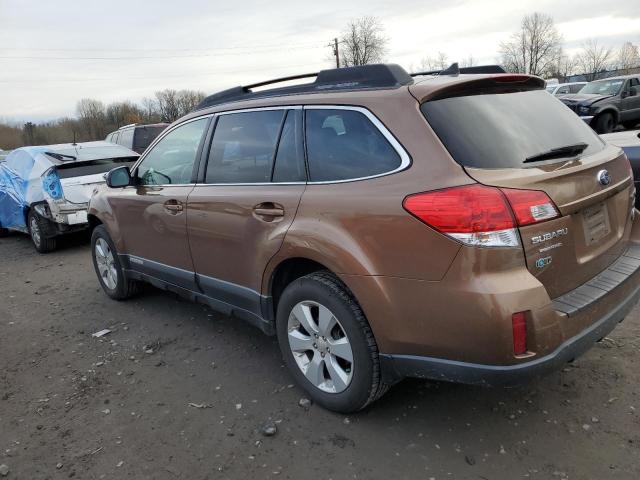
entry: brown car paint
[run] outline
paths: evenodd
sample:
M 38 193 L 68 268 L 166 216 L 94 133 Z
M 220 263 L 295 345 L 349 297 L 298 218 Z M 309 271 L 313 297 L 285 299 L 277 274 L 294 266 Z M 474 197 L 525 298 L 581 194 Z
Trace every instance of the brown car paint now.
M 340 183 L 296 185 L 209 186 L 181 187 L 174 193 L 183 203 L 191 188 L 186 215 L 173 216 L 157 206 L 175 196 L 166 190 L 146 192 L 139 187 L 100 191 L 92 200 L 90 214 L 108 229 L 120 253 L 139 255 L 254 290 L 264 297 L 271 297 L 273 277 L 279 266 L 289 259 L 311 259 L 337 274 L 354 294 L 369 321 L 381 353 L 420 356 L 489 365 L 510 365 L 528 362 L 552 352 L 568 339 L 584 330 L 638 287 L 638 272 L 613 292 L 570 319 L 554 309 L 550 300 L 585 282 L 614 261 L 631 241 L 640 243 L 640 228 L 630 220 L 632 180 L 621 150 L 609 147 L 585 160 L 577 159 L 560 166 L 496 170 L 464 169 L 452 159 L 419 110 L 420 103 L 446 88 L 470 87 L 476 81 L 487 81 L 487 74 L 432 79 L 397 89 L 281 96 L 234 103 L 192 113 L 178 122 L 222 111 L 286 105 L 352 105 L 368 109 L 385 125 L 411 157 L 411 165 L 403 171 L 373 179 Z M 474 248 L 462 245 L 425 225 L 402 209 L 403 199 L 409 194 L 475 183 L 546 191 L 560 209 L 562 218 L 519 229 L 523 244 L 520 248 Z M 612 231 L 597 243 L 586 246 L 580 213 L 587 205 L 606 204 Z M 531 238 L 549 231 L 566 228 L 569 232 L 553 253 L 553 263 L 540 270 L 535 265 L 543 249 L 554 241 L 532 246 Z M 513 354 L 511 314 L 526 310 L 529 353 L 520 357 Z M 272 219 L 257 216 L 253 208 L 264 201 L 283 206 L 284 217 Z M 143 215 L 153 213 L 165 218 L 170 225 L 161 236 Z M 614 180 L 604 188 L 596 183 L 596 171 L 607 167 Z M 186 216 L 188 227 L 182 233 L 178 230 Z M 190 246 L 193 265 L 184 253 Z

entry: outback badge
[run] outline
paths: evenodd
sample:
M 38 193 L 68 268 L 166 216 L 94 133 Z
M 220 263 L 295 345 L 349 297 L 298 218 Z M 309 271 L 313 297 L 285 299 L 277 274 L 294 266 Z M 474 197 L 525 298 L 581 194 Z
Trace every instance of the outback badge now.
M 598 171 L 597 178 L 599 183 L 604 186 L 609 185 L 611 181 L 611 177 L 609 173 L 606 169 L 605 169 Z

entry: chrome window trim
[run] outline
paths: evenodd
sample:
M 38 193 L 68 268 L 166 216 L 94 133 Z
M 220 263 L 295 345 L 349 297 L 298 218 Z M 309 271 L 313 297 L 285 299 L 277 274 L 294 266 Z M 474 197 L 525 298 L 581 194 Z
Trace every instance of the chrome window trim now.
M 332 184 L 352 182 L 382 177 L 396 173 L 406 169 L 411 165 L 411 159 L 404 148 L 380 120 L 369 110 L 363 107 L 343 105 L 305 105 L 304 110 L 347 110 L 359 112 L 366 116 L 387 140 L 396 152 L 400 156 L 401 162 L 400 166 L 393 170 L 374 175 L 342 180 L 318 181 L 309 181 L 306 183 L 312 185 L 321 184 Z
M 411 159 L 405 149 L 390 131 L 386 127 L 371 111 L 364 107 L 345 105 L 335 105 L 316 104 L 312 105 L 284 105 L 264 107 L 258 107 L 211 113 L 190 119 L 166 129 L 148 148 L 132 168 L 132 173 L 161 139 L 176 128 L 191 122 L 205 118 L 231 114 L 270 110 L 346 110 L 358 112 L 366 116 L 385 138 L 400 157 L 401 161 L 400 166 L 393 170 L 374 175 L 341 180 L 294 182 L 269 182 L 237 183 L 203 183 L 150 185 L 146 187 L 193 186 L 238 186 L 311 185 L 338 184 L 372 179 L 394 174 L 404 170 L 411 165 Z

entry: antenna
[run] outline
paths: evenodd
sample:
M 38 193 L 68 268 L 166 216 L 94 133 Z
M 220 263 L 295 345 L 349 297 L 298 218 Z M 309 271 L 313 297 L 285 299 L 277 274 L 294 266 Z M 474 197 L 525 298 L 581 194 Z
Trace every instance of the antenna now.
M 448 68 L 444 70 L 439 73 L 440 76 L 446 75 L 451 76 L 456 76 L 456 77 L 460 75 L 460 71 L 458 63 L 456 62 L 457 63 L 452 63 Z

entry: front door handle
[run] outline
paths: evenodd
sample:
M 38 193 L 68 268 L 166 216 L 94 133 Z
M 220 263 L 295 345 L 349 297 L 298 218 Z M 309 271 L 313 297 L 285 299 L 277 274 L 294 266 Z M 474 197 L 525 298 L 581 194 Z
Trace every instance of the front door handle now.
M 168 200 L 164 203 L 164 207 L 167 212 L 174 215 L 179 213 L 183 211 L 183 205 L 181 202 L 171 199 L 173 200 Z
M 283 206 L 270 202 L 265 202 L 255 206 L 253 209 L 255 215 L 259 217 L 263 217 L 267 219 L 272 219 L 276 217 L 283 217 L 285 212 Z

